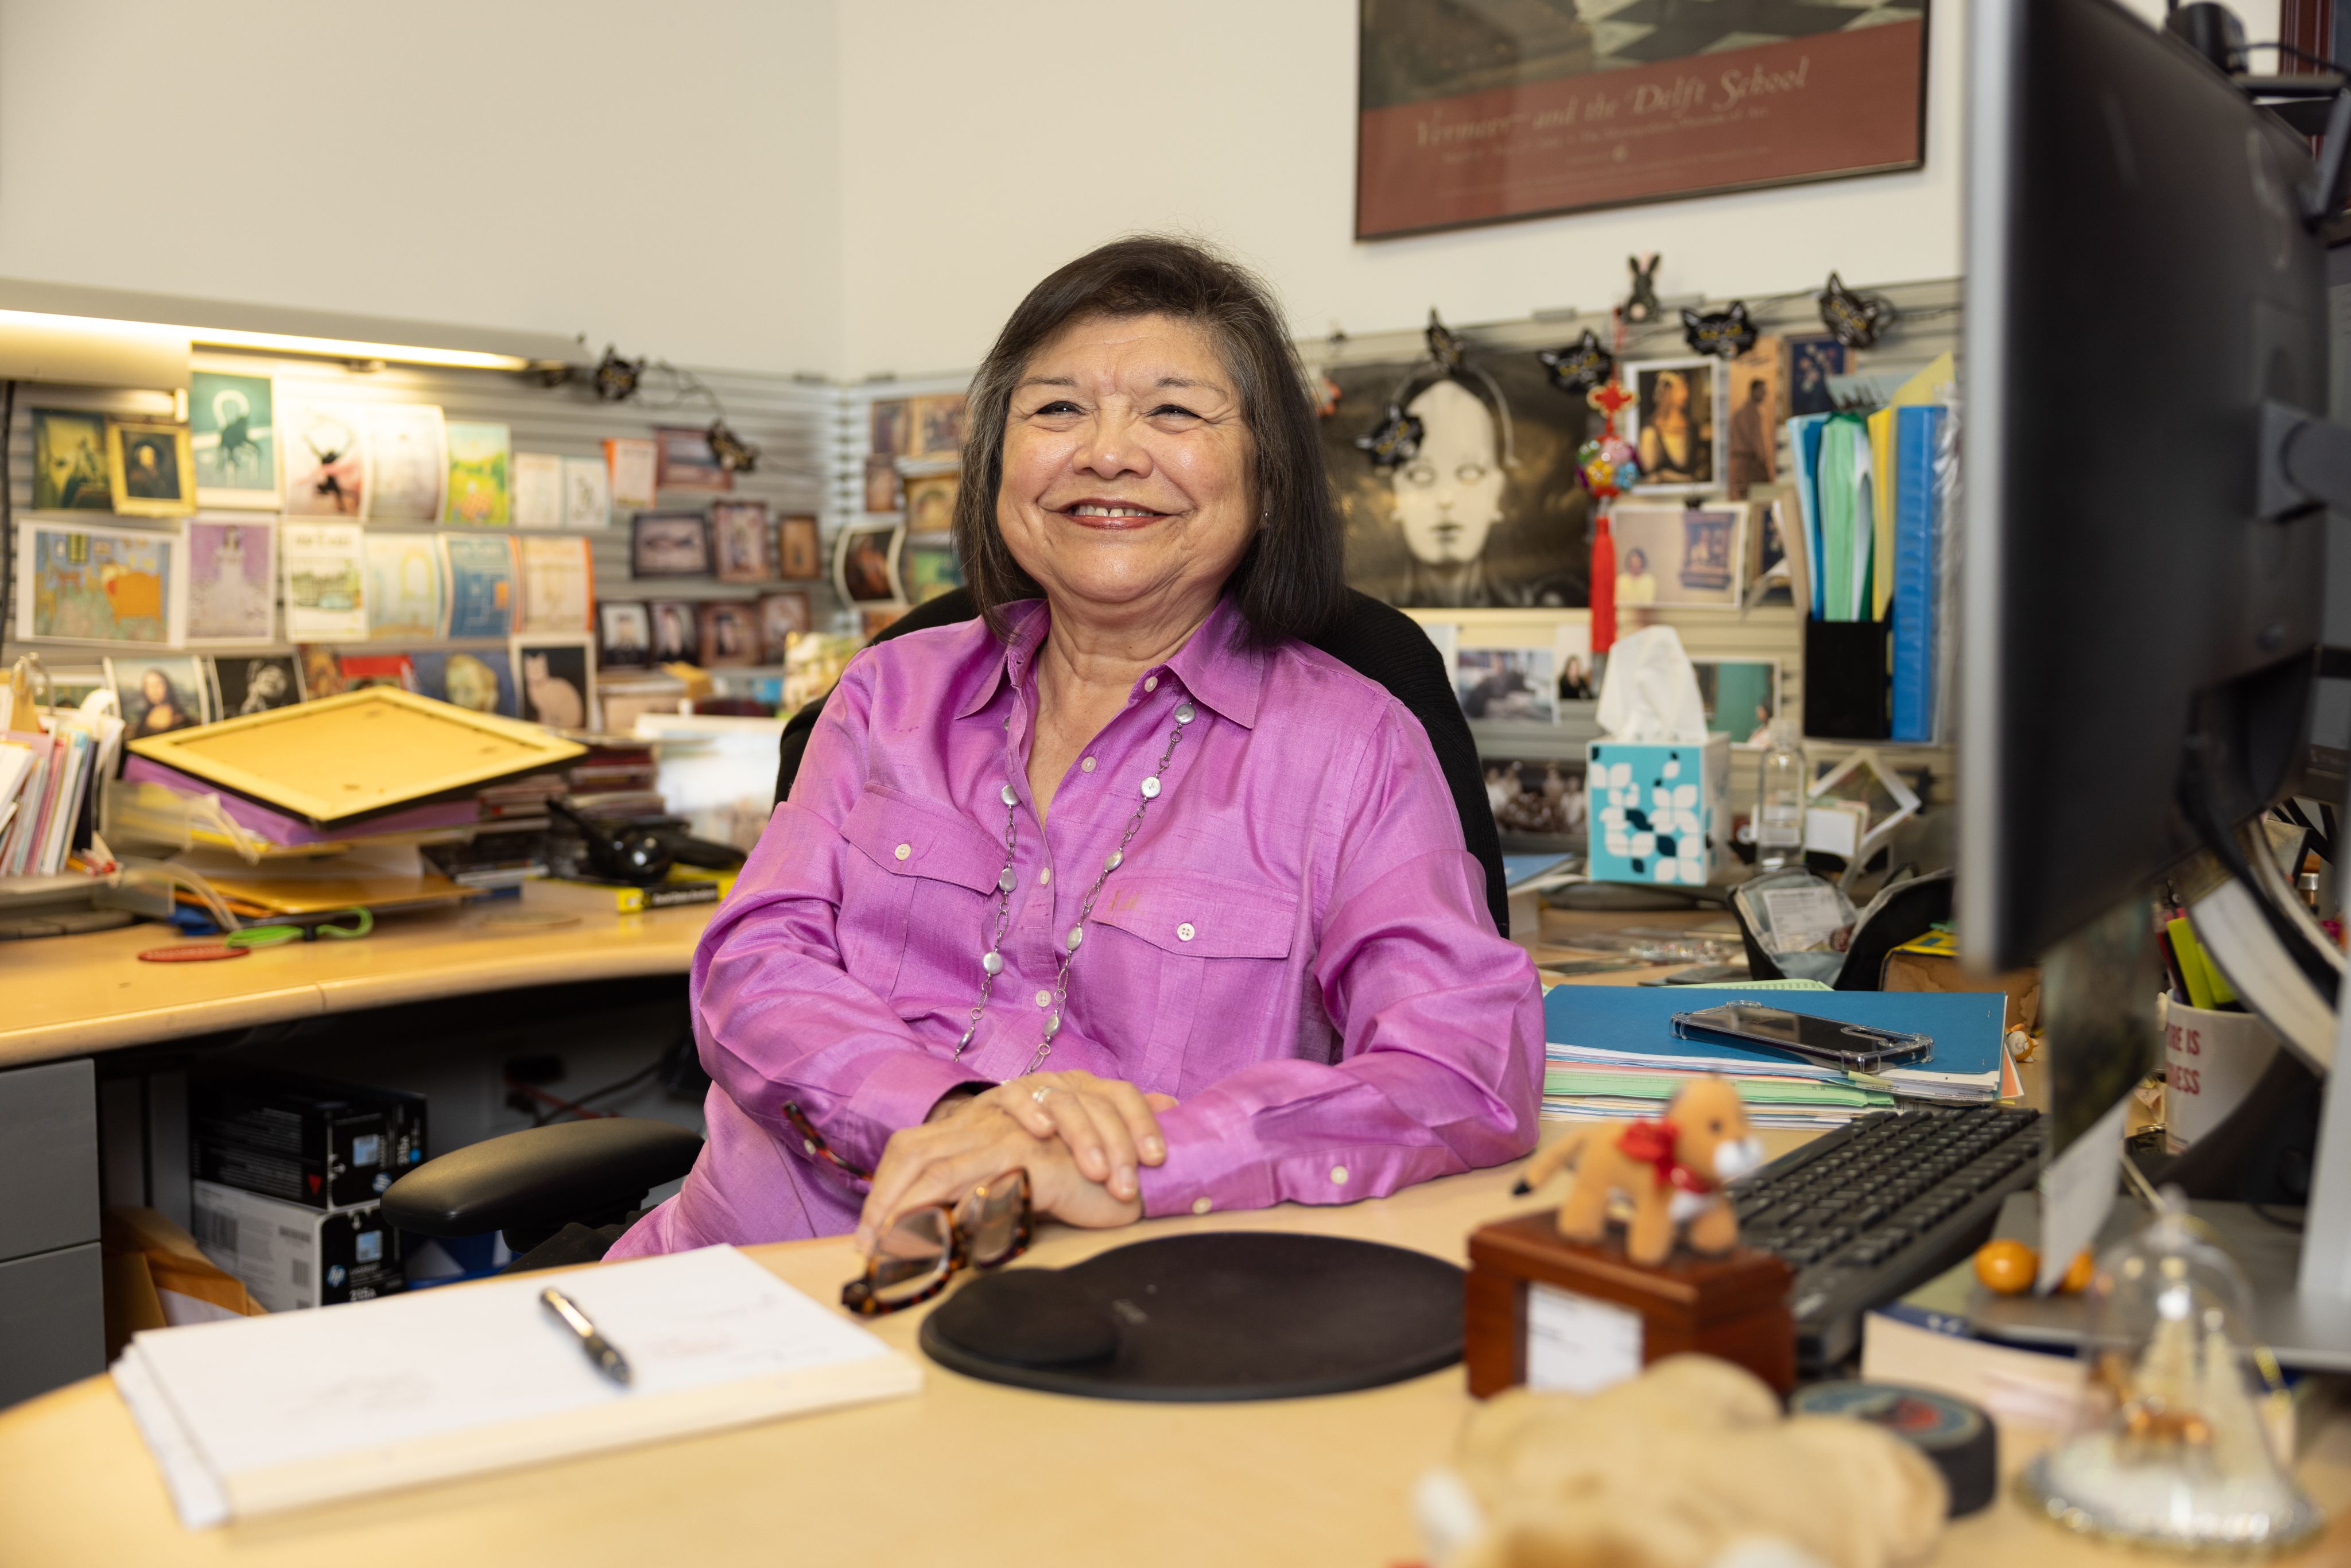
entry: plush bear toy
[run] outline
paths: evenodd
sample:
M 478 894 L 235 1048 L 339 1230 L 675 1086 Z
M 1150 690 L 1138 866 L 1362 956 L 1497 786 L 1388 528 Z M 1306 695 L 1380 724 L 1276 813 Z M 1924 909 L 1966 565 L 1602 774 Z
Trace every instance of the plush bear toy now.
M 1558 1214 L 1558 1229 L 1562 1239 L 1586 1244 L 1599 1241 L 1605 1231 L 1611 1197 L 1622 1197 L 1633 1209 L 1626 1237 L 1626 1256 L 1648 1267 L 1666 1261 L 1680 1230 L 1693 1249 L 1711 1256 L 1728 1252 L 1738 1244 L 1737 1219 L 1721 1195 L 1721 1186 L 1761 1166 L 1764 1154 L 1733 1085 L 1722 1077 L 1701 1077 L 1684 1086 L 1661 1120 L 1579 1127 L 1537 1151 L 1516 1190 L 1530 1192 L 1565 1166 L 1574 1166 L 1573 1184 Z
M 1662 1357 L 1640 1375 L 1588 1396 L 1510 1389 L 1472 1413 L 1453 1464 L 1423 1476 L 1414 1503 L 1433 1568 L 1886 1568 L 1917 1561 L 1934 1548 L 1947 1510 L 1946 1486 L 1930 1461 L 1893 1435 L 1861 1420 L 1830 1416 L 1783 1417 L 1773 1392 L 1745 1371 L 1708 1356 Z

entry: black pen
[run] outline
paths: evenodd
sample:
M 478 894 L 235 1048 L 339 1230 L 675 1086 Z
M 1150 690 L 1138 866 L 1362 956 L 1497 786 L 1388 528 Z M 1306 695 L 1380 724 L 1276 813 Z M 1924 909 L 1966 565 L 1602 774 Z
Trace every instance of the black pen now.
M 590 1363 L 615 1382 L 626 1386 L 632 1381 L 632 1369 L 626 1359 L 608 1340 L 575 1302 L 552 1286 L 541 1291 L 539 1298 L 543 1304 L 578 1336 Z

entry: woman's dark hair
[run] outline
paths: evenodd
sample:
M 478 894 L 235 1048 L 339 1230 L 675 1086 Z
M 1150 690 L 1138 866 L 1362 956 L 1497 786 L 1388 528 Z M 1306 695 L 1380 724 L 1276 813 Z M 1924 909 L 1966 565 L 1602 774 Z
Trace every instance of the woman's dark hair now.
M 1235 384 L 1253 445 L 1251 497 L 1263 523 L 1226 584 L 1244 620 L 1246 642 L 1263 648 L 1287 638 L 1309 639 L 1326 625 L 1343 601 L 1343 530 L 1320 454 L 1317 423 L 1301 367 L 1268 288 L 1249 271 L 1195 242 L 1142 235 L 1110 243 L 1059 268 L 1033 288 L 1010 316 L 970 384 L 967 433 L 953 531 L 967 581 L 992 631 L 1008 634 L 1002 606 L 1042 592 L 1006 546 L 996 515 L 1011 399 L 1034 354 L 1071 322 L 1089 316 L 1128 317 L 1161 314 L 1195 322 L 1210 334 Z

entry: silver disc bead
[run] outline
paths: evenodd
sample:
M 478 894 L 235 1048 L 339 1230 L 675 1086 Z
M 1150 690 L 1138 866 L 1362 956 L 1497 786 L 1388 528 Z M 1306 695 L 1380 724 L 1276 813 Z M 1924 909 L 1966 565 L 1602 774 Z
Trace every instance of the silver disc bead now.
M 1005 963 L 999 950 L 991 950 L 982 955 L 981 963 L 984 971 L 988 975 L 992 976 L 1001 973 Z
M 1014 872 L 1010 867 L 1007 867 L 1000 873 L 998 883 L 1000 891 L 1008 894 L 1015 889 L 1017 880 Z
M 1073 926 L 1066 936 L 1066 947 L 1072 952 L 1078 949 L 1083 938 L 1083 931 L 1081 926 Z
M 1185 702 L 1176 709 L 1174 716 L 1179 725 L 1187 725 L 1193 722 L 1196 716 L 1196 711 L 1192 704 Z
M 1000 796 L 1002 802 L 1009 808 L 1018 804 L 1018 796 L 1012 786 L 1008 782 L 1001 788 Z
M 1161 790 L 1161 782 L 1158 777 L 1155 775 L 1146 777 L 1141 783 L 1141 794 L 1146 800 L 1156 799 Z
M 1105 874 L 1115 871 L 1123 862 L 1123 855 L 1122 851 L 1113 851 L 1106 860 L 1104 867 Z

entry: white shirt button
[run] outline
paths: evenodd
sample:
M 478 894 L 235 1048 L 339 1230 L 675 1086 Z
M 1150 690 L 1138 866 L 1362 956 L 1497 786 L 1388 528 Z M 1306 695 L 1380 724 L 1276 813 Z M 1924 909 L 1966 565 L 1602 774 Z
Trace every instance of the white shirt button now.
M 1040 1008 L 1050 1007 L 1051 1000 L 1051 994 L 1050 990 L 1041 988 L 1035 993 L 1035 1003 Z
M 1158 677 L 1155 675 L 1146 678 L 1144 684 L 1144 690 L 1148 693 L 1155 691 L 1159 683 Z
M 895 858 L 902 862 L 907 860 L 910 856 L 912 852 L 910 843 L 902 842 L 895 846 L 893 852 Z
M 1179 925 L 1176 932 L 1180 941 L 1190 942 L 1196 935 L 1196 927 L 1190 923 L 1186 922 Z
M 1095 758 L 1089 756 L 1081 759 L 1081 768 L 1082 772 L 1090 773 L 1094 770 L 1097 765 Z
M 1344 1166 L 1334 1166 L 1332 1169 L 1330 1175 L 1332 1182 L 1338 1186 L 1344 1186 L 1349 1178 L 1349 1172 Z
M 1205 1196 L 1196 1198 L 1191 1207 L 1192 1212 L 1196 1215 L 1205 1215 L 1210 1212 L 1214 1206 L 1211 1198 Z
M 1040 873 L 1040 885 L 1050 885 L 1052 880 L 1052 872 L 1050 868 L 1046 868 Z

